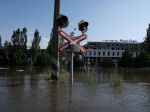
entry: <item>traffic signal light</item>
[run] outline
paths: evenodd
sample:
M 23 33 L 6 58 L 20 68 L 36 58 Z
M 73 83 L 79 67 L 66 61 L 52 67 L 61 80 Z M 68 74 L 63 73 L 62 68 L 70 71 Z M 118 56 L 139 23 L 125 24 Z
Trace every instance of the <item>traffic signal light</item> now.
M 78 27 L 79 31 L 81 31 L 83 33 L 87 32 L 88 27 L 89 23 L 83 20 L 82 20 L 78 23 Z
M 69 23 L 68 18 L 67 16 L 63 15 L 58 15 L 57 18 L 57 24 L 60 28 L 64 28 L 67 27 Z

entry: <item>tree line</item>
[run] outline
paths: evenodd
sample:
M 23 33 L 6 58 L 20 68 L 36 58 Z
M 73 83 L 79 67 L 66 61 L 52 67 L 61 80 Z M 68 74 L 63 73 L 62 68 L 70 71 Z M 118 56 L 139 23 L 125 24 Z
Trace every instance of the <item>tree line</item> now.
M 6 40 L 5 39 L 4 45 L 2 45 L 1 36 L 0 37 L 0 65 L 13 65 L 18 66 L 31 64 L 32 65 L 45 65 L 50 64 L 50 55 L 48 51 L 46 50 L 42 50 L 40 47 L 41 37 L 38 30 L 35 30 L 34 35 L 32 42 L 32 44 L 28 49 L 27 44 L 28 38 L 27 33 L 27 29 L 25 28 L 22 29 L 18 28 L 17 30 L 13 31 L 13 33 L 11 37 L 11 41 L 10 42 Z

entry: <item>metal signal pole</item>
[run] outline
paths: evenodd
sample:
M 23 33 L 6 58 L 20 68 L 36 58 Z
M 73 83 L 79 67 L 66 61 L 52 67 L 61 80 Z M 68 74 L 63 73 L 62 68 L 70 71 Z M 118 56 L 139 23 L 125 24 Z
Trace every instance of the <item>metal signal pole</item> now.
M 52 47 L 51 51 L 52 49 L 51 54 L 51 65 L 52 69 L 51 78 L 53 80 L 58 80 L 59 70 L 59 53 L 57 52 L 58 48 L 59 42 L 58 30 L 59 28 L 57 24 L 57 17 L 60 13 L 60 0 L 53 0 L 55 1 L 54 4 L 54 15 L 53 26 L 53 30 L 52 43 Z

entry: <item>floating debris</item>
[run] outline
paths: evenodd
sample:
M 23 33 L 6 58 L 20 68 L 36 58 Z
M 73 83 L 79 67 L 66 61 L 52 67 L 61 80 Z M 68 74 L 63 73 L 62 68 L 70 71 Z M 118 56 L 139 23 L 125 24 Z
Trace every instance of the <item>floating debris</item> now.
M 22 72 L 25 70 L 20 70 L 22 69 L 18 70 L 15 71 Z
M 9 68 L 0 67 L 0 70 L 8 70 Z

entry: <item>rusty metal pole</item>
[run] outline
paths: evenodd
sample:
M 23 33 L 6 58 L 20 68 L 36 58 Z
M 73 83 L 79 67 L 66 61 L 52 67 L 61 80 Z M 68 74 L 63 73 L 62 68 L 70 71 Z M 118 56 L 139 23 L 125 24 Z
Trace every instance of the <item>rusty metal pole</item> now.
M 57 52 L 59 43 L 59 39 L 58 36 L 59 38 L 58 34 L 58 30 L 59 28 L 57 24 L 57 20 L 56 20 L 58 15 L 60 14 L 60 0 L 54 0 L 54 15 L 53 26 L 53 30 L 52 43 L 52 47 L 51 51 L 52 49 L 51 53 L 52 51 L 51 56 L 51 66 L 52 70 L 51 77 L 52 80 L 58 80 L 59 70 L 59 53 Z

